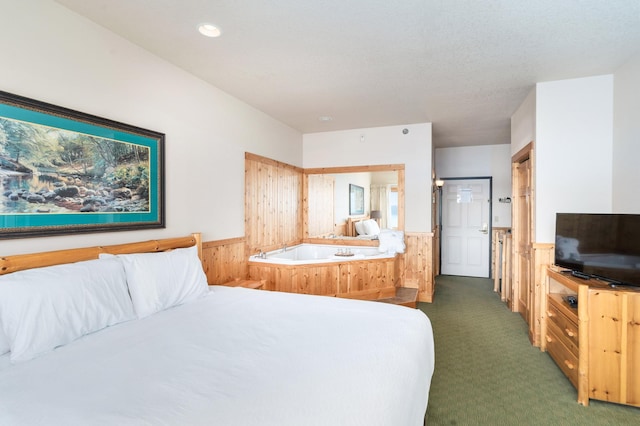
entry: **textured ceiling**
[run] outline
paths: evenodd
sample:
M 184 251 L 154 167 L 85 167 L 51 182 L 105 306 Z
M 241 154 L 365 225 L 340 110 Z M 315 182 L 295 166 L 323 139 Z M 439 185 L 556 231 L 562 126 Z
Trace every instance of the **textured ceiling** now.
M 433 139 L 435 147 L 510 143 L 510 117 L 536 82 L 612 73 L 640 49 L 640 0 L 500 0 L 488 1 L 466 0 L 271 0 L 56 0 L 61 4 L 88 18 L 298 130 L 305 133 L 423 122 L 433 122 Z M 197 24 L 208 21 L 222 27 L 223 37 L 211 40 L 196 33 Z M 321 123 L 319 116 L 332 116 L 333 120 Z

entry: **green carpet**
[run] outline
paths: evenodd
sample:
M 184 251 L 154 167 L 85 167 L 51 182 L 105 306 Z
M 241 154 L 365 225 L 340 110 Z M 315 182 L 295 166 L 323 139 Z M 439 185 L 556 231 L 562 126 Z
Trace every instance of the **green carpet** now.
M 432 381 L 425 424 L 437 425 L 640 425 L 640 409 L 592 400 L 587 408 L 576 403 L 577 392 L 548 355 L 529 343 L 526 323 L 519 314 L 511 312 L 492 290 L 493 282 L 487 279 L 445 276 L 439 276 L 436 281 L 436 292 L 433 304 L 420 303 L 418 307 L 429 316 L 433 325 L 436 357 L 435 371 Z

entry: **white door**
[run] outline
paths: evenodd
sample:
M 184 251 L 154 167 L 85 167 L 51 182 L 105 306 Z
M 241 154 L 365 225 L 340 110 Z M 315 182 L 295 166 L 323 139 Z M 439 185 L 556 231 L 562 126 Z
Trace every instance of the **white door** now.
M 489 277 L 490 249 L 490 179 L 461 179 L 459 180 L 446 180 L 442 190 L 442 229 L 441 274 L 450 275 L 481 277 Z

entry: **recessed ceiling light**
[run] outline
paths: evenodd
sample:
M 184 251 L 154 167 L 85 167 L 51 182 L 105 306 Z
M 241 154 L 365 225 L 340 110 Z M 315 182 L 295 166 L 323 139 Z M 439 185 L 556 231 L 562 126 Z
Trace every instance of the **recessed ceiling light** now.
M 334 119 L 330 116 L 320 116 L 319 119 L 319 121 L 326 122 L 331 121 Z
M 215 38 L 220 36 L 222 32 L 221 31 L 218 27 L 212 24 L 207 23 L 203 23 L 198 26 L 198 31 L 203 35 L 209 37 Z

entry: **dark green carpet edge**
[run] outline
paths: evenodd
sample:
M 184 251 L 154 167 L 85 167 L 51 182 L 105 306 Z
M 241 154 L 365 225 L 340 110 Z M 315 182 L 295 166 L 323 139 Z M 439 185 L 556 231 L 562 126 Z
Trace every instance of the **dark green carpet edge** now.
M 519 314 L 511 312 L 492 290 L 494 284 L 490 279 L 444 276 L 436 278 L 436 293 L 433 303 L 419 303 L 419 308 L 430 318 L 434 331 L 436 361 L 425 422 L 429 425 L 640 425 L 640 409 L 592 400 L 587 408 L 576 403 L 577 392 L 548 355 L 529 343 L 526 323 Z

